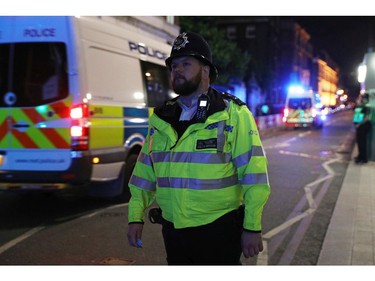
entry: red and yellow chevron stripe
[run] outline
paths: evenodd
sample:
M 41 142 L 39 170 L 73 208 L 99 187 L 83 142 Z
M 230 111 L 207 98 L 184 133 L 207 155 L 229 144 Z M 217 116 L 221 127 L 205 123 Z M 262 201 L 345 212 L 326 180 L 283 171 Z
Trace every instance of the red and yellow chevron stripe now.
M 69 121 L 65 127 L 54 128 L 48 125 L 48 122 L 62 119 L 69 118 L 69 101 L 64 102 L 60 102 L 33 108 L 4 108 L 0 109 L 0 148 L 10 148 L 19 149 L 23 148 L 38 149 L 38 148 L 45 149 L 57 148 L 62 149 L 70 148 L 70 130 Z M 14 126 L 16 124 L 25 124 L 25 128 L 21 129 Z M 44 123 L 47 126 L 36 126 Z

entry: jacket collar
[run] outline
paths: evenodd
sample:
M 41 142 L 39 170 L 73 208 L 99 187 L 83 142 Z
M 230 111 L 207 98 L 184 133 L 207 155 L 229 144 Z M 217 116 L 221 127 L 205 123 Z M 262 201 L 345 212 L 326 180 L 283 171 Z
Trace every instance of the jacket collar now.
M 167 101 L 161 106 L 155 108 L 154 112 L 157 116 L 166 121 L 170 123 L 170 119 L 179 118 L 181 111 L 181 109 L 177 101 L 178 97 L 172 99 Z M 226 105 L 222 96 L 216 89 L 210 87 L 207 94 L 210 100 L 210 106 L 208 112 L 209 116 L 217 112 L 222 111 L 226 109 Z

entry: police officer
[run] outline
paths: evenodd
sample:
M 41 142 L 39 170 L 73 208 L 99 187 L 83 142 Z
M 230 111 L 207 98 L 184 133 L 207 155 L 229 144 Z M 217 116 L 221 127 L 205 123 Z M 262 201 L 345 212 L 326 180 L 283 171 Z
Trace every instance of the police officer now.
M 240 265 L 241 252 L 247 258 L 257 255 L 263 250 L 261 219 L 263 209 L 270 193 L 266 158 L 254 118 L 245 104 L 235 97 L 225 93 L 219 93 L 209 85 L 217 76 L 217 69 L 213 64 L 209 45 L 200 35 L 190 32 L 184 32 L 178 36 L 174 42 L 170 56 L 165 61 L 170 70 L 172 86 L 178 97 L 165 102 L 163 106 L 156 108 L 149 121 L 148 134 L 130 180 L 131 198 L 129 202 L 129 210 L 128 241 L 131 246 L 142 247 L 141 240 L 146 209 L 156 200 L 162 217 L 162 229 L 168 265 Z
M 356 130 L 356 139 L 358 151 L 358 155 L 355 158 L 355 163 L 359 164 L 363 164 L 368 162 L 367 151 L 367 142 L 368 134 L 371 128 L 370 113 L 371 112 L 368 104 L 369 98 L 367 93 L 359 97 L 359 106 L 355 108 L 355 113 L 353 117 L 353 122 L 355 126 Z

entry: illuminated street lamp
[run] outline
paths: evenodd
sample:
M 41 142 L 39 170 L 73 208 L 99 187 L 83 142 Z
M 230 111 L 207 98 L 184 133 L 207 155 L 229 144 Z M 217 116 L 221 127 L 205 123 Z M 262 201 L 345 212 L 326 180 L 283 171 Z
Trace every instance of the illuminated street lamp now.
M 359 83 L 363 83 L 365 81 L 367 70 L 367 66 L 365 64 L 361 64 L 358 68 L 358 81 Z

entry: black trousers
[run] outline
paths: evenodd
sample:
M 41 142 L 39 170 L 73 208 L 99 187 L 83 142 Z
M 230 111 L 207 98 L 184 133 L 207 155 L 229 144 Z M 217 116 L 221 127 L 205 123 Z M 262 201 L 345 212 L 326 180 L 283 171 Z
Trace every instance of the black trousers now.
M 362 124 L 356 129 L 356 139 L 357 143 L 358 151 L 357 161 L 362 161 L 366 162 L 368 161 L 367 156 L 367 136 L 371 128 L 371 124 L 369 121 Z
M 175 229 L 172 223 L 168 222 L 163 223 L 162 230 L 167 257 L 167 261 L 169 265 L 241 265 L 240 259 L 242 251 L 241 246 L 242 222 L 241 216 L 237 210 L 229 213 L 209 224 L 201 226 L 179 229 Z

